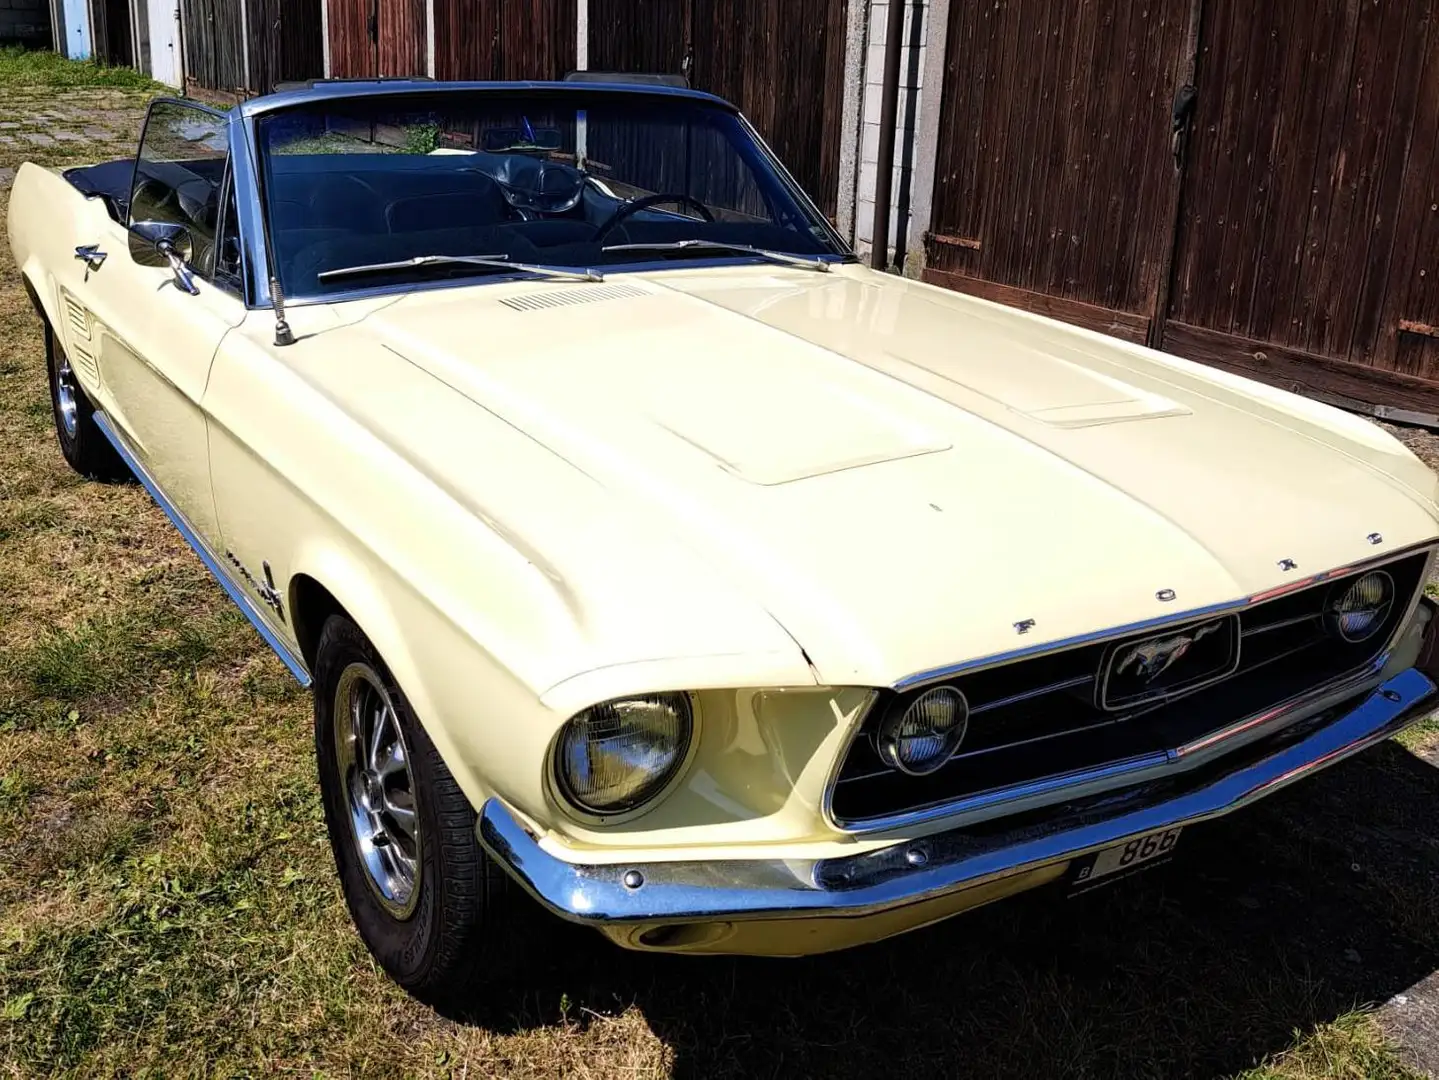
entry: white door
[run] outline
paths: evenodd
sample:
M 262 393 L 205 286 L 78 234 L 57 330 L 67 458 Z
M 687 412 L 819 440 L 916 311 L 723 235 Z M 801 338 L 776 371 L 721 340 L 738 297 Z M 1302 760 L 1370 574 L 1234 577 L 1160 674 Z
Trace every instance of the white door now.
M 150 42 L 151 74 L 155 80 L 177 88 L 181 86 L 180 30 L 179 21 L 179 0 L 147 0 Z

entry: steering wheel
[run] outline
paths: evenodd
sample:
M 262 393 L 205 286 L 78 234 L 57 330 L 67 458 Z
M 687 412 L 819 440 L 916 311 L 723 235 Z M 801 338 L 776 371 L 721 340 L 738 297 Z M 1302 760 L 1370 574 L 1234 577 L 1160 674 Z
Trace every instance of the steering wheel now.
M 622 222 L 638 212 L 660 204 L 673 203 L 688 206 L 696 210 L 707 224 L 716 221 L 709 208 L 699 200 L 689 195 L 669 193 L 659 193 L 642 197 L 628 202 L 619 207 L 609 219 L 598 227 L 590 242 L 598 244 L 606 238 Z
M 142 178 L 131 193 L 129 203 L 130 217 L 135 220 L 135 207 L 140 206 L 147 210 L 146 218 L 152 217 L 155 212 L 167 208 L 176 201 L 177 194 L 174 188 L 150 178 Z

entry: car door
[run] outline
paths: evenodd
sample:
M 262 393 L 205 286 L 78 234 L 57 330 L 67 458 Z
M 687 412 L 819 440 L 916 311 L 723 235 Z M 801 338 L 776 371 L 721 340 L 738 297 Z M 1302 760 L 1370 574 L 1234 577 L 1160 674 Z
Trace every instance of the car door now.
M 115 224 L 100 238 L 96 256 L 104 258 L 80 286 L 93 323 L 92 340 L 110 418 L 137 459 L 189 523 L 214 548 L 220 541 L 210 484 L 206 420 L 200 405 L 214 356 L 226 333 L 244 321 L 245 307 L 237 277 L 225 272 L 221 233 L 234 233 L 233 217 L 222 225 L 222 212 L 233 200 L 228 157 L 227 118 L 219 112 L 189 103 L 161 99 L 151 106 L 140 147 L 125 225 Z M 159 231 L 171 238 L 178 271 L 153 241 Z

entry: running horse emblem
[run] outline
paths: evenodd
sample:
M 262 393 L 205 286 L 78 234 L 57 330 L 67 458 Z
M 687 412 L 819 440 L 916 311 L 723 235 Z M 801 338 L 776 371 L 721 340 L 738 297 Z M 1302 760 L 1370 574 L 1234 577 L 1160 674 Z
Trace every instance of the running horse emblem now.
M 1220 629 L 1222 622 L 1214 622 L 1191 631 L 1164 638 L 1152 639 L 1135 646 L 1123 654 L 1113 669 L 1115 675 L 1131 675 L 1150 685 L 1183 658 L 1195 644 L 1208 635 Z

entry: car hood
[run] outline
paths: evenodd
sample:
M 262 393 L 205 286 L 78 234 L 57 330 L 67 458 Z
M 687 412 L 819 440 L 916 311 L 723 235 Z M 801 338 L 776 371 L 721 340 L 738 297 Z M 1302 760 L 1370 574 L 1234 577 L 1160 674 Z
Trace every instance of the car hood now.
M 521 430 L 603 486 L 628 514 L 698 552 L 725 584 L 761 606 L 798 641 L 822 681 L 887 686 L 919 671 L 1229 601 L 1434 537 L 1435 476 L 1375 425 L 1306 400 L 1112 339 L 947 291 L 847 266 L 831 274 L 749 267 L 612 275 L 605 284 L 526 283 L 414 292 L 351 327 Z

